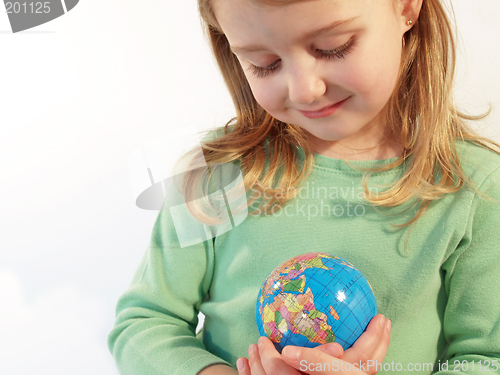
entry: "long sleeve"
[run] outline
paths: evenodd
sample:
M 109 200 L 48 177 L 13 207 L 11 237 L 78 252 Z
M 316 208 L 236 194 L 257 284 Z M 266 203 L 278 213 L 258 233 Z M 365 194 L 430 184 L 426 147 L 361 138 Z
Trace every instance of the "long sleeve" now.
M 479 190 L 496 201 L 491 201 L 476 194 L 473 200 L 466 233 L 458 248 L 443 265 L 445 272 L 445 285 L 448 296 L 443 325 L 445 337 L 448 344 L 445 358 L 448 362 L 448 371 L 441 366 L 440 375 L 462 373 L 472 374 L 479 373 L 500 374 L 500 208 L 500 169 L 497 169 L 484 180 Z
M 433 202 L 413 230 L 405 248 L 406 232 L 392 229 L 392 225 L 406 222 L 409 217 L 398 206 L 386 214 L 366 204 L 358 195 L 362 174 L 342 161 L 316 154 L 313 169 L 299 194 L 275 215 L 248 215 L 240 224 L 230 210 L 234 227 L 229 231 L 216 230 L 214 239 L 181 249 L 169 210 L 162 211 L 155 224 L 150 245 L 130 287 L 118 302 L 116 324 L 109 336 L 109 345 L 122 375 L 195 374 L 210 364 L 220 363 L 235 366 L 236 359 L 247 354 L 248 346 L 257 342 L 259 334 L 255 321 L 255 301 L 262 283 L 275 266 L 300 253 L 327 252 L 350 261 L 365 274 L 374 290 L 379 311 L 392 320 L 391 343 L 384 362 L 384 373 L 424 373 L 449 374 L 500 373 L 500 205 L 500 155 L 470 143 L 463 143 L 459 151 L 465 174 L 481 192 L 494 200 L 489 200 L 465 188 Z M 401 167 L 372 175 L 371 186 L 385 186 L 393 182 L 405 168 Z M 202 342 L 194 335 L 199 309 L 206 315 Z M 215 190 L 231 180 L 214 175 Z M 232 169 L 222 171 L 233 177 Z M 401 364 L 402 371 L 391 366 Z
M 213 272 L 214 256 L 213 240 L 209 240 L 188 247 L 180 248 L 170 212 L 164 205 L 158 216 L 153 229 L 150 244 L 128 290 L 120 298 L 117 305 L 115 326 L 108 336 L 108 346 L 114 357 L 121 375 L 160 375 L 164 374 L 193 375 L 208 365 L 226 362 L 208 352 L 195 334 L 198 318 L 199 306 L 207 296 Z

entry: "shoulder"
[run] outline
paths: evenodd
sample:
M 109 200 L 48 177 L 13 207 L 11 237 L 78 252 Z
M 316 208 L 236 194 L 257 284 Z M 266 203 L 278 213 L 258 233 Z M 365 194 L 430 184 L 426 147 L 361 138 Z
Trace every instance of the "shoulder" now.
M 464 173 L 467 178 L 477 186 L 481 185 L 487 180 L 492 180 L 492 182 L 500 183 L 500 154 L 488 148 L 470 141 L 460 141 L 456 143 L 457 153 Z

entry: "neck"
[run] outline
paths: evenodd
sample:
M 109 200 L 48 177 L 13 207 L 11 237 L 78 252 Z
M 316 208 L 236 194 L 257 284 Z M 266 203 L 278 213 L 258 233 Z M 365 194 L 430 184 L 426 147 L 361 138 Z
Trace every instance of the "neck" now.
M 400 142 L 392 137 L 385 136 L 381 136 L 359 145 L 353 145 L 343 140 L 335 141 L 325 141 L 314 137 L 309 140 L 311 146 L 314 152 L 325 156 L 338 159 L 366 161 L 367 160 L 380 160 L 393 158 L 401 156 L 403 152 L 403 148 Z

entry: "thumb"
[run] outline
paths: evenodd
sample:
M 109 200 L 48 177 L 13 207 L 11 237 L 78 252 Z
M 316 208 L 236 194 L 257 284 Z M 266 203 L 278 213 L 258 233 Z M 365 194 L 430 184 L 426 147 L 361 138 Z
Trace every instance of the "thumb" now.
M 323 352 L 331 356 L 342 359 L 344 354 L 344 350 L 343 348 L 339 343 L 333 342 L 334 343 L 330 343 L 318 346 L 313 348 L 314 350 L 318 350 Z
M 286 346 L 282 352 L 283 359 L 291 366 L 300 371 L 308 373 L 313 372 L 318 375 L 323 374 L 331 374 L 330 370 L 339 371 L 342 367 L 343 361 L 326 353 L 323 349 L 311 348 L 305 348 L 294 346 Z M 338 350 L 337 345 L 331 345 L 327 348 Z M 326 350 L 326 344 L 324 349 Z

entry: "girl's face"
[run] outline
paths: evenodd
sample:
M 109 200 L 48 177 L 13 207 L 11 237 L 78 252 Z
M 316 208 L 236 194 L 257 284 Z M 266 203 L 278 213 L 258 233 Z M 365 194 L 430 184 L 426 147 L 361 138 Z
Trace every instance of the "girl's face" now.
M 260 6 L 247 1 L 215 0 L 214 11 L 234 53 L 240 62 L 255 98 L 266 111 L 281 121 L 299 126 L 312 135 L 311 140 L 313 148 L 316 152 L 334 157 L 345 155 L 337 141 L 350 148 L 367 148 L 381 141 L 388 130 L 383 120 L 383 111 L 396 85 L 401 59 L 403 34 L 408 30 L 406 10 L 393 8 L 393 0 L 323 0 L 301 1 L 288 5 L 272 6 Z M 316 111 L 333 105 L 333 109 L 319 113 Z M 384 154 L 385 158 L 399 156 Z

